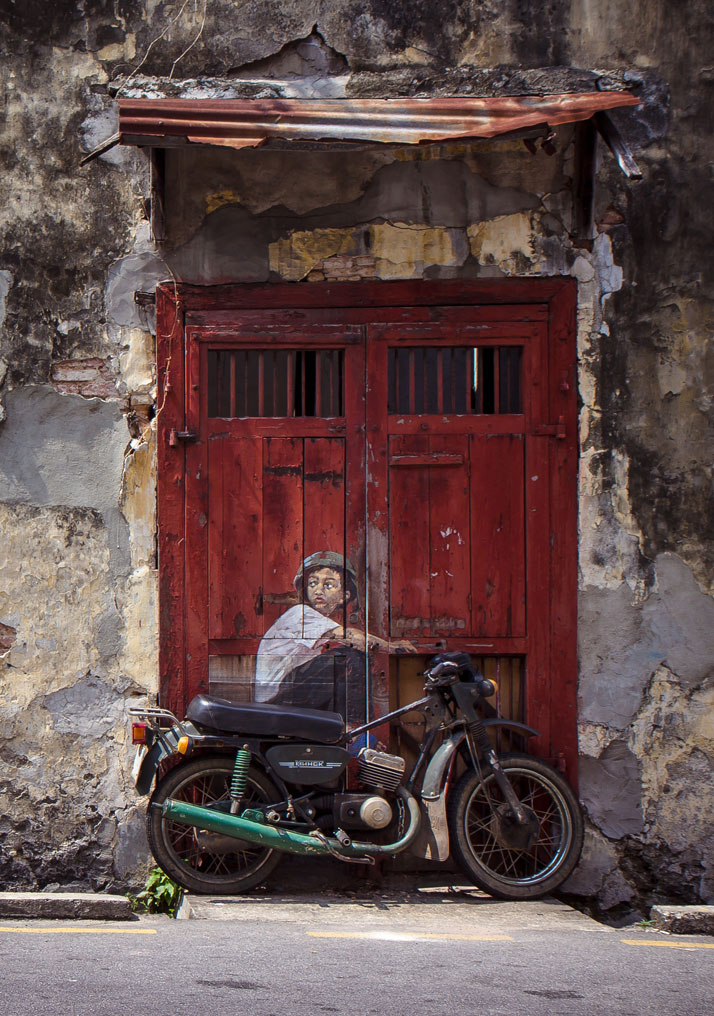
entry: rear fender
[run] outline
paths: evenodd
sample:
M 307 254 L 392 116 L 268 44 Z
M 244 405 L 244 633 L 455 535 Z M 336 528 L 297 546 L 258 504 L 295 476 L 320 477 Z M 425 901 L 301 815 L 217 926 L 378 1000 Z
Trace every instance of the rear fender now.
M 176 753 L 176 748 L 181 732 L 179 727 L 173 727 L 168 730 L 162 731 L 148 751 L 142 760 L 136 780 L 136 790 L 141 795 L 149 795 L 156 774 L 162 761 Z

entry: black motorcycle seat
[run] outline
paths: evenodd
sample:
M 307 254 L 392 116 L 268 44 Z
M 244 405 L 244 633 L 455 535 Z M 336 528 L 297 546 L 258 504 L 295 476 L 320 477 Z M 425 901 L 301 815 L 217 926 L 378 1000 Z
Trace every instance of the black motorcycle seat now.
M 263 737 L 291 736 L 297 739 L 329 743 L 337 742 L 344 733 L 344 721 L 341 715 L 333 712 L 265 703 L 245 703 L 237 704 L 200 693 L 189 704 L 185 717 L 197 726 L 235 734 L 240 733 Z

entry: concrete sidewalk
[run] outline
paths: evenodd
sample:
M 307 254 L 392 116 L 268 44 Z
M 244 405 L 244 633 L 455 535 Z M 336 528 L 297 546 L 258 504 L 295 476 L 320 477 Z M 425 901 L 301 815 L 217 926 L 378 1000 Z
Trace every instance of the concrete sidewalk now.
M 375 933 L 388 929 L 395 935 L 417 927 L 422 935 L 499 937 L 513 930 L 547 930 L 568 931 L 609 929 L 562 902 L 552 898 L 523 902 L 509 902 L 496 900 L 469 886 L 443 885 L 407 891 L 381 889 L 346 892 L 310 892 L 285 895 L 269 894 L 229 897 L 185 895 L 178 918 L 194 920 L 304 924 L 315 923 L 335 937 L 344 929 L 364 928 Z
M 61 919 L 84 920 L 105 920 L 110 921 L 131 920 L 133 916 L 128 898 L 124 896 L 99 893 L 51 892 L 30 891 L 26 892 L 0 892 L 0 919 Z
M 417 888 L 367 886 L 356 889 L 265 891 L 236 896 L 201 896 L 185 893 L 175 918 L 189 920 L 300 924 L 315 922 L 337 936 L 341 929 L 364 927 L 399 934 L 406 929 L 419 928 L 423 936 L 461 935 L 501 936 L 513 930 L 586 931 L 614 931 L 556 898 L 517 902 L 495 900 L 469 884 L 430 884 Z M 129 921 L 136 919 L 126 896 L 100 893 L 30 892 L 0 892 L 0 920 L 54 920 Z M 671 935 L 714 935 L 714 906 L 671 906 L 661 905 L 652 908 L 650 930 Z

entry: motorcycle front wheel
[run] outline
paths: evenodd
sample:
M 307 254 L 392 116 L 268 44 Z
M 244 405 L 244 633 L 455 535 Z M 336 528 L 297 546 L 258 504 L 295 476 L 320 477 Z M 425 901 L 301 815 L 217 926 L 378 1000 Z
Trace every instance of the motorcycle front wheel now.
M 151 798 L 147 816 L 147 833 L 150 846 L 157 864 L 181 886 L 196 893 L 223 895 L 246 891 L 262 883 L 279 863 L 281 856 L 279 852 L 228 837 L 218 836 L 165 818 L 159 808 L 151 806 L 172 799 L 204 807 L 229 800 L 233 763 L 232 757 L 198 757 L 173 769 L 160 781 Z M 252 767 L 248 774 L 243 807 L 278 800 L 278 792 L 264 774 Z
M 450 794 L 447 812 L 452 853 L 460 868 L 478 887 L 494 897 L 513 900 L 535 899 L 550 894 L 562 884 L 572 872 L 579 860 L 583 841 L 583 821 L 580 806 L 572 790 L 560 774 L 539 759 L 514 753 L 501 756 L 499 761 L 524 808 L 528 819 L 527 827 L 517 827 L 489 766 L 483 766 L 481 773 L 470 770 L 464 774 Z

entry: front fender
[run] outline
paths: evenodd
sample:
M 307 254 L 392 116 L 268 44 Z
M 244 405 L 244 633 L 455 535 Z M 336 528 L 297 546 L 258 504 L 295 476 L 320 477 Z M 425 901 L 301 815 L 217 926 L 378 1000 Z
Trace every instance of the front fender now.
M 463 730 L 453 735 L 443 742 L 434 754 L 428 765 L 422 785 L 421 798 L 426 801 L 438 799 L 442 794 L 446 776 L 453 757 L 467 736 Z M 518 721 L 497 718 L 482 720 L 484 726 L 488 729 L 502 728 L 509 729 L 528 737 L 539 736 L 538 731 Z
M 430 761 L 425 774 L 420 795 L 423 821 L 421 832 L 411 851 L 416 856 L 432 860 L 443 861 L 448 859 L 450 852 L 450 842 L 446 809 L 446 781 L 454 756 L 465 740 L 467 734 L 463 730 L 446 739 L 436 751 Z M 485 727 L 496 728 L 501 727 L 514 730 L 522 735 L 537 736 L 536 730 L 516 721 L 496 718 L 483 721 Z

